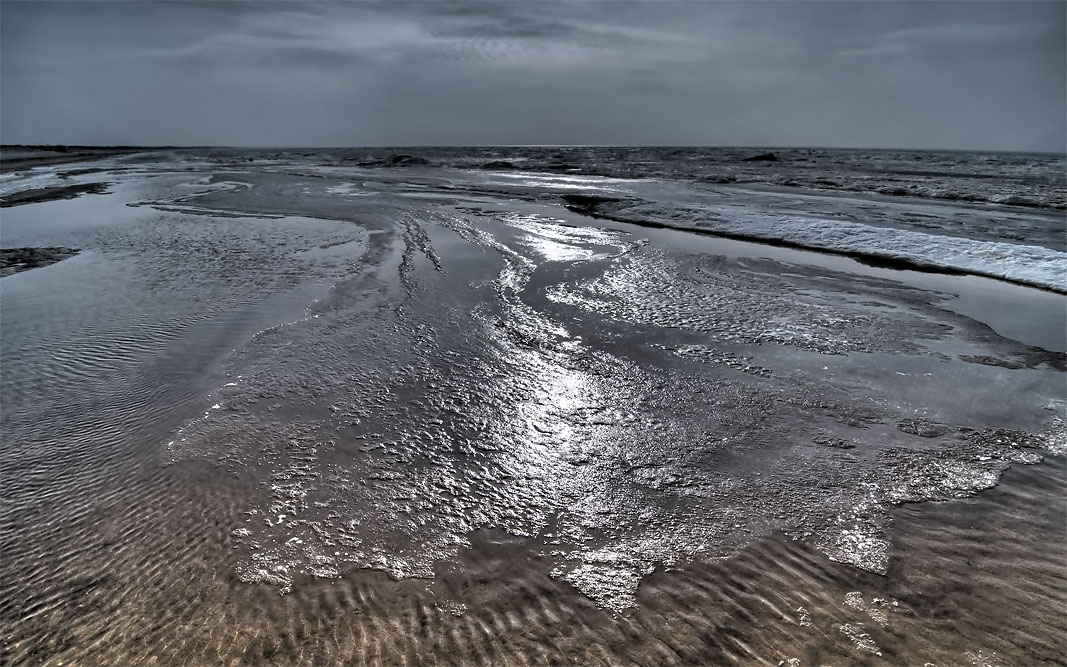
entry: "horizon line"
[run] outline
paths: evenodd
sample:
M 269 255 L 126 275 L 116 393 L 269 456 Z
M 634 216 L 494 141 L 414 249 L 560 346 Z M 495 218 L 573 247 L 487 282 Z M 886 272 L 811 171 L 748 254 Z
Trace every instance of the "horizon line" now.
M 131 150 L 180 150 L 203 149 L 244 150 L 345 150 L 368 149 L 436 149 L 479 148 L 619 148 L 684 149 L 807 150 L 892 151 L 907 152 L 1017 153 L 1067 156 L 1067 146 L 1062 151 L 1048 150 L 926 147 L 822 146 L 815 145 L 675 144 L 377 144 L 355 145 L 233 145 L 219 144 L 166 144 L 156 145 L 110 144 L 40 143 L 2 143 L 0 150 L 16 148 L 37 148 L 41 149 L 58 148 Z

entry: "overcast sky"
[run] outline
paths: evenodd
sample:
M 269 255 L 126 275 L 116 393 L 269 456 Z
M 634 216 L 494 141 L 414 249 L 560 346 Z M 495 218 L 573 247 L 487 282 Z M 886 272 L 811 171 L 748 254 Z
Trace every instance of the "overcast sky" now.
M 496 2 L 492 3 L 194 2 L 25 2 L 0 1 L 0 141 L 7 143 L 300 146 L 516 144 L 614 144 L 893 147 L 1065 151 L 1067 119 L 1067 17 L 1064 2 L 839 3 L 715 2 Z

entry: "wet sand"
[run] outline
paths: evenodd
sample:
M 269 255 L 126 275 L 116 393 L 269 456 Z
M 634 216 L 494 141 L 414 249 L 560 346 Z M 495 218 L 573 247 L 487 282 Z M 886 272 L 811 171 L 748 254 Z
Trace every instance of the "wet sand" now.
M 18 608 L 23 620 L 10 628 L 4 649 L 14 664 L 102 663 L 239 664 L 570 664 L 903 664 L 1062 665 L 1067 627 L 1060 610 L 1067 601 L 1062 559 L 1065 548 L 1064 460 L 1056 457 L 1041 465 L 1012 468 L 997 487 L 968 500 L 904 506 L 893 513 L 891 570 L 885 577 L 833 563 L 803 542 L 772 534 L 728 559 L 655 572 L 642 583 L 634 610 L 613 615 L 551 574 L 552 564 L 531 541 L 493 531 L 479 531 L 457 560 L 434 567 L 434 579 L 393 580 L 380 571 L 357 570 L 332 579 L 303 578 L 290 594 L 281 597 L 272 586 L 246 586 L 231 575 L 237 560 L 224 524 L 239 519 L 222 515 L 210 496 L 184 500 L 182 516 L 169 515 L 157 506 L 177 489 L 229 483 L 225 476 L 191 469 L 145 480 L 162 488 L 126 501 L 108 497 L 88 522 L 96 530 L 129 511 L 123 526 L 78 559 L 107 557 L 110 566 L 71 577 L 47 601 Z M 131 554 L 123 531 L 156 532 L 157 547 Z M 162 523 L 191 537 L 171 546 L 157 531 Z M 48 573 L 48 557 L 38 566 Z
M 0 145 L 0 174 L 16 171 L 75 163 L 82 163 L 124 154 L 132 154 L 143 152 L 145 148 L 131 147 L 93 147 L 77 146 L 73 147 L 23 146 Z
M 20 271 L 43 267 L 73 256 L 78 253 L 77 249 L 57 247 L 49 248 L 24 248 L 0 249 L 0 277 L 11 275 Z
M 8 207 L 64 199 L 74 199 L 86 194 L 100 194 L 106 191 L 107 183 L 86 183 L 59 187 L 41 188 L 17 192 L 0 198 L 0 207 Z
M 28 247 L 68 245 L 84 251 L 68 261 L 3 279 L 3 422 L 6 461 L 0 507 L 0 545 L 10 574 L 0 585 L 0 618 L 6 658 L 15 663 L 470 664 L 1058 664 L 1064 658 L 1064 467 L 1062 434 L 1064 353 L 1039 341 L 1058 339 L 1059 316 L 1033 316 L 1040 333 L 1002 335 L 1006 313 L 973 304 L 997 290 L 964 278 L 863 266 L 850 259 L 592 219 L 564 209 L 558 192 L 529 184 L 503 189 L 470 174 L 415 167 L 401 173 L 276 162 L 254 167 L 187 157 L 74 177 L 115 181 L 109 194 L 8 209 L 4 236 Z M 1008 285 L 1020 313 L 1049 313 L 1049 293 Z

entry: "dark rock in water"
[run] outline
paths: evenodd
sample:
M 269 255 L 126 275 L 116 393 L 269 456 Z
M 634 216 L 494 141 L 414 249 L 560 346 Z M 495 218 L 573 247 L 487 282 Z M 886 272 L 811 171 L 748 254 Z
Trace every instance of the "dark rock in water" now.
M 724 175 L 717 174 L 713 175 L 708 175 L 702 178 L 702 181 L 720 184 L 724 184 L 736 182 L 737 178 L 732 175 Z
M 22 248 L 0 249 L 0 277 L 8 276 L 18 272 L 49 265 L 73 256 L 78 253 L 78 249 L 59 247 L 42 247 L 40 248 Z
M 393 155 L 389 162 L 393 166 L 416 166 L 429 165 L 430 161 L 422 157 L 403 154 Z
M 485 163 L 481 167 L 482 169 L 491 170 L 516 169 L 517 168 L 514 163 L 504 160 L 496 160 Z
M 744 161 L 752 161 L 777 162 L 779 159 L 773 152 L 766 153 L 742 159 Z
M 925 438 L 932 438 L 947 434 L 951 431 L 951 428 L 943 424 L 922 418 L 904 419 L 896 425 L 899 431 Z

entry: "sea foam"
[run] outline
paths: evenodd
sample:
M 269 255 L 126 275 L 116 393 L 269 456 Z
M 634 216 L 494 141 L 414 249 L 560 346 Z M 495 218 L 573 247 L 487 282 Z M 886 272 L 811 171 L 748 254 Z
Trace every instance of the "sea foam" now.
M 745 212 L 734 208 L 727 212 L 704 206 L 645 201 L 624 200 L 599 204 L 596 212 L 622 221 L 662 224 L 672 227 L 787 244 L 817 250 L 904 262 L 917 267 L 954 271 L 997 278 L 1067 293 L 1067 253 L 1039 246 L 980 240 L 868 225 L 853 221 L 794 215 L 780 215 L 759 211 Z

